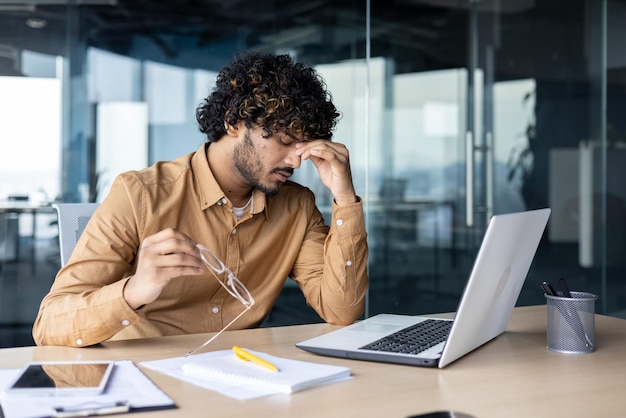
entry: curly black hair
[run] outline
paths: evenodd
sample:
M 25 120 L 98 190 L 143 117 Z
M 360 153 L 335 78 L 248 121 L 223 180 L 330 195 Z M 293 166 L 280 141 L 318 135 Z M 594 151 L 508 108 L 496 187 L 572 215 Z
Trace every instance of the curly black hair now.
M 256 126 L 261 127 L 270 135 L 279 131 L 305 139 L 331 139 L 339 114 L 321 76 L 311 67 L 301 63 L 297 63 L 288 55 L 276 55 L 253 52 L 248 52 L 236 58 L 218 74 L 215 87 L 211 93 L 196 110 L 196 118 L 200 126 L 200 131 L 206 134 L 209 142 L 216 142 L 226 133 L 225 122 L 233 126 L 242 120 L 248 129 Z

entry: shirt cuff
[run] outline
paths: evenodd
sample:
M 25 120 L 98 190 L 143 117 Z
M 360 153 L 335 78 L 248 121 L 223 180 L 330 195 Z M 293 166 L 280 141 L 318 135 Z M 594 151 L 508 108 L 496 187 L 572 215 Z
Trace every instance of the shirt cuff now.
M 103 297 L 110 302 L 110 308 L 106 312 L 106 317 L 101 318 L 102 322 L 112 328 L 120 330 L 133 323 L 137 322 L 139 316 L 136 311 L 131 308 L 123 297 L 124 288 L 130 277 L 127 277 L 106 287 L 106 296 Z
M 365 233 L 365 226 L 363 208 L 362 199 L 357 196 L 357 201 L 353 204 L 341 206 L 337 205 L 333 199 L 332 204 L 332 216 L 330 228 L 331 228 L 331 233 L 334 233 L 340 236 L 351 236 Z

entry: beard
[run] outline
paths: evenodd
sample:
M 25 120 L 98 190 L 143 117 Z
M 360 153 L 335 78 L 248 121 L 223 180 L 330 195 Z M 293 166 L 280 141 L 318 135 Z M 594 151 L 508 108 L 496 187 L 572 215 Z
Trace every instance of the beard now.
M 254 188 L 270 196 L 274 196 L 278 193 L 281 183 L 264 184 L 261 179 L 265 171 L 265 165 L 261 160 L 257 151 L 251 139 L 249 130 L 247 130 L 244 136 L 243 142 L 234 148 L 233 155 L 234 165 L 244 179 Z M 275 168 L 270 172 L 284 171 L 293 172 L 293 168 Z

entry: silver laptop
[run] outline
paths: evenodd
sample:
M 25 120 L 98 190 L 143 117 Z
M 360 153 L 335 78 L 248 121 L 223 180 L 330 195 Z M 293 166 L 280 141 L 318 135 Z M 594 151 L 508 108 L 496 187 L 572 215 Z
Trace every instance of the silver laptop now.
M 454 320 L 392 314 L 380 314 L 328 333 L 296 344 L 301 349 L 321 355 L 401 364 L 442 368 L 501 334 L 506 328 L 546 226 L 551 210 L 547 208 L 536 210 L 493 216 L 490 221 L 457 310 Z M 422 342 L 425 337 L 435 339 L 430 342 Z

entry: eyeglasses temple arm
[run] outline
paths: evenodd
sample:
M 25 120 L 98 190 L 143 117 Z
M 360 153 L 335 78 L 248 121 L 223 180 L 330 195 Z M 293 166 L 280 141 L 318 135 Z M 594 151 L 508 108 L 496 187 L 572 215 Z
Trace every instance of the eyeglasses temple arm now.
M 244 310 L 236 317 L 216 334 L 214 335 L 201 345 L 185 354 L 184 357 L 186 357 L 195 353 L 209 344 L 214 340 L 233 324 L 236 321 L 246 312 L 251 308 L 249 307 L 248 307 Z

